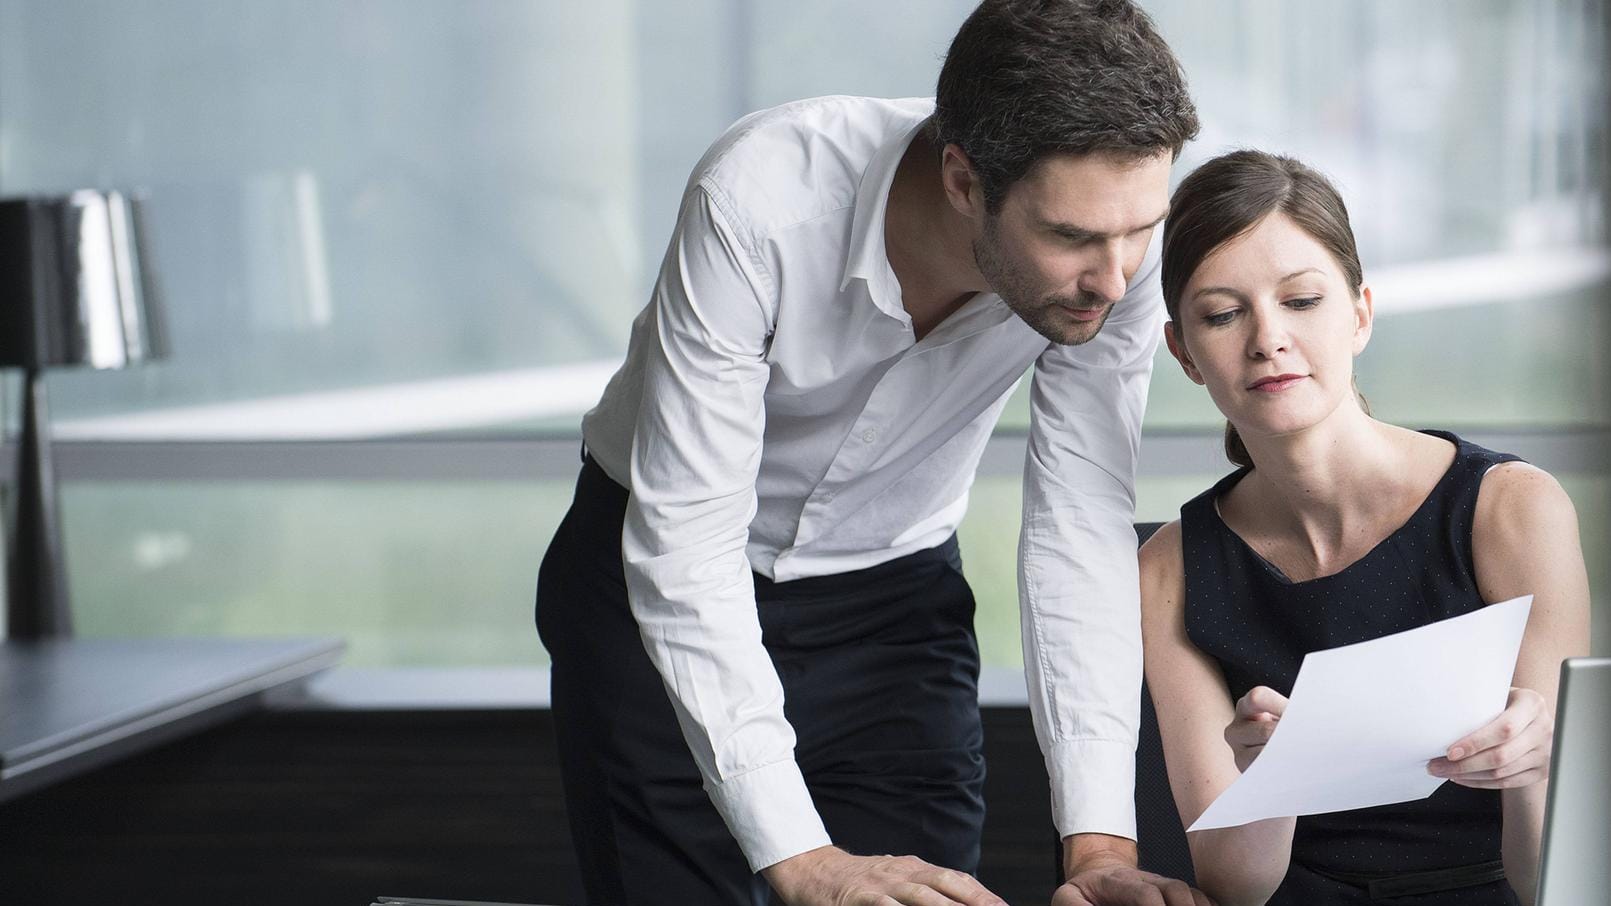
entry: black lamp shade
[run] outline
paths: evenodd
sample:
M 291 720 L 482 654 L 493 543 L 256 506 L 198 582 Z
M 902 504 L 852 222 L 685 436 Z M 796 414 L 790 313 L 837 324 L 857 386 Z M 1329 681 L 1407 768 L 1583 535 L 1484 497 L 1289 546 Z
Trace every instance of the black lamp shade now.
M 64 365 L 119 368 L 167 354 L 166 337 L 156 293 L 147 264 L 140 201 L 118 192 L 83 190 L 64 195 L 0 200 L 0 366 L 35 368 Z

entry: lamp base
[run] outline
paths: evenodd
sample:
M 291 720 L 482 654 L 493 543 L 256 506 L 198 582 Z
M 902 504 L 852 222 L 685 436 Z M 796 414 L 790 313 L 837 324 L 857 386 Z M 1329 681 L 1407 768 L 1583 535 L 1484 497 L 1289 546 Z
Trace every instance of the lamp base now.
M 46 388 L 39 368 L 28 368 L 24 385 L 22 430 L 17 457 L 15 520 L 8 533 L 7 572 L 7 638 L 14 640 L 70 637 L 73 631 L 60 538 L 56 488 L 51 451 Z

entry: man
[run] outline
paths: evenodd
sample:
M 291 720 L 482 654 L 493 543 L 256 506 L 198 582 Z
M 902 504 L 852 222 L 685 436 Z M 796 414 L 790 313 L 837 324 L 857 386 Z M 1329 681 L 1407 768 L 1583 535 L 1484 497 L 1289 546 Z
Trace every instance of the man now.
M 1140 424 L 1161 317 L 1155 229 L 1166 213 L 1169 164 L 1198 126 L 1177 62 L 1144 15 L 1125 0 L 986 0 L 958 31 L 940 75 L 936 101 L 817 98 L 750 115 L 728 130 L 695 167 L 651 303 L 634 323 L 627 360 L 583 423 L 586 454 L 575 501 L 545 557 L 538 588 L 538 626 L 552 658 L 553 703 L 573 834 L 591 903 L 765 903 L 768 883 L 785 903 L 999 904 L 976 880 L 984 780 L 972 611 L 954 537 L 983 446 L 1015 382 L 1035 365 L 1020 561 L 1026 673 L 1069 876 L 1055 903 L 1194 903 L 1186 885 L 1136 871 L 1132 795 L 1140 662 L 1132 484 Z

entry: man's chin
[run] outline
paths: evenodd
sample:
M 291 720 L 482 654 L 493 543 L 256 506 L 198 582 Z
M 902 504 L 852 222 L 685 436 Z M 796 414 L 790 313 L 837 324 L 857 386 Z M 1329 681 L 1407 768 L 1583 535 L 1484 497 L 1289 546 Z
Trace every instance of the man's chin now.
M 1048 340 L 1059 345 L 1072 346 L 1081 345 L 1095 338 L 1105 324 L 1111 308 L 1103 309 L 1101 317 L 1093 321 L 1081 321 L 1054 311 L 1045 311 L 1029 325 Z

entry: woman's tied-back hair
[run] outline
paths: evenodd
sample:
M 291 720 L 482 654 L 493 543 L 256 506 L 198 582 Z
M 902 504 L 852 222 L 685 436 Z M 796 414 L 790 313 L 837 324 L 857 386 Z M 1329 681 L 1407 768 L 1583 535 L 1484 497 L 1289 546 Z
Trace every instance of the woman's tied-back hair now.
M 962 25 L 951 44 L 939 77 L 932 130 L 939 144 L 957 143 L 969 157 L 979 178 L 988 213 L 997 213 L 1012 185 L 1047 155 L 1103 153 L 1136 160 L 1167 150 L 1173 157 L 1198 131 L 1198 120 L 1178 62 L 1145 13 L 1128 0 L 984 0 Z
M 1281 212 L 1328 251 L 1339 267 L 1346 282 L 1357 295 L 1364 279 L 1345 204 L 1337 191 L 1322 174 L 1292 158 L 1254 150 L 1240 150 L 1214 158 L 1186 176 L 1174 193 L 1164 230 L 1161 267 L 1162 292 L 1169 319 L 1175 323 L 1178 337 L 1185 331 L 1179 312 L 1185 285 L 1203 260 L 1224 244 L 1250 230 L 1272 213 Z M 1232 425 L 1227 423 L 1225 440 L 1226 456 L 1239 466 L 1252 466 L 1252 460 Z M 1369 413 L 1368 404 L 1355 387 L 1361 406 Z

